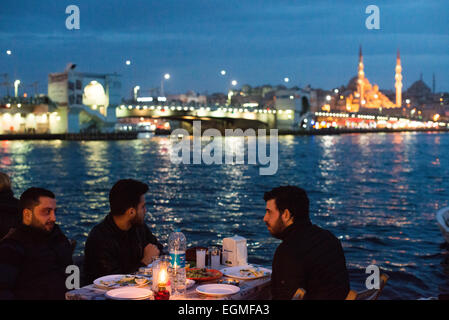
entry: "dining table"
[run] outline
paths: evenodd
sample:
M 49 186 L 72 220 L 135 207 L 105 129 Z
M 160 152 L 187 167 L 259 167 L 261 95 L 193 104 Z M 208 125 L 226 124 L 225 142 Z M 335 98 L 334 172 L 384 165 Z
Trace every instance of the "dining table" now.
M 249 280 L 245 280 L 239 279 L 238 287 L 240 288 L 239 292 L 231 295 L 217 296 L 207 295 L 197 292 L 197 287 L 201 285 L 219 283 L 220 280 L 231 279 L 224 275 L 219 279 L 208 281 L 196 281 L 194 285 L 186 290 L 185 294 L 176 296 L 171 296 L 170 300 L 267 300 L 271 299 L 271 294 L 270 290 L 271 284 L 271 273 L 265 273 L 264 276 Z M 71 290 L 66 293 L 66 300 L 106 300 L 108 299 L 106 295 L 107 290 L 97 287 L 93 284 L 89 284 L 78 289 Z M 217 270 L 221 271 L 227 267 L 221 264 Z M 141 288 L 151 289 L 151 285 L 146 285 Z M 252 264 L 253 267 L 260 267 L 267 268 L 267 267 Z M 154 300 L 154 296 L 152 296 L 146 300 Z M 139 275 L 139 273 L 134 274 Z

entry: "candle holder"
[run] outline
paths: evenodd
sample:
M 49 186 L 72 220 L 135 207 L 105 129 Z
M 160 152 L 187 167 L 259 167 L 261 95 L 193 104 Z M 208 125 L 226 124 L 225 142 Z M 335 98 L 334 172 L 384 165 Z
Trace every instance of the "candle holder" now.
M 161 258 L 153 262 L 153 284 L 152 288 L 155 293 L 154 300 L 169 300 L 171 292 L 171 285 L 169 275 L 168 273 L 169 261 L 166 257 L 159 257 Z
M 158 292 L 155 294 L 154 299 L 157 300 L 169 300 L 170 296 L 170 292 L 167 289 L 165 285 L 166 284 L 159 284 L 158 287 Z

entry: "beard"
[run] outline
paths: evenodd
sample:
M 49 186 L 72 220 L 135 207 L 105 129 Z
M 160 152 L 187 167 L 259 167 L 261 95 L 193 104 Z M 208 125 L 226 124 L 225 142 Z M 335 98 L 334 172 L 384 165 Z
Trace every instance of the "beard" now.
M 39 221 L 33 216 L 32 218 L 31 225 L 33 227 L 43 231 L 47 233 L 51 233 L 55 225 L 55 222 L 50 222 L 42 223 Z
M 144 214 L 143 216 L 139 216 L 138 213 L 131 222 L 133 226 L 136 225 L 136 226 L 140 226 L 144 224 Z
M 280 217 L 279 220 L 278 218 L 274 224 L 275 225 L 270 226 L 267 224 L 268 229 L 272 236 L 279 239 L 282 233 L 285 229 L 285 225 L 282 221 Z

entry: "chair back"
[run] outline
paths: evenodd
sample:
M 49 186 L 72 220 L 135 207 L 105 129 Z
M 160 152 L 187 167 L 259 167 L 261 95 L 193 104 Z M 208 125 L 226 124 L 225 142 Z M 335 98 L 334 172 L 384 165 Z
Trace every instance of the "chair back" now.
M 356 291 L 352 290 L 350 290 L 346 298 L 344 299 L 347 300 L 356 300 L 358 295 L 358 293 Z
M 306 290 L 302 288 L 298 288 L 293 297 L 292 296 L 292 300 L 303 300 L 306 293 Z

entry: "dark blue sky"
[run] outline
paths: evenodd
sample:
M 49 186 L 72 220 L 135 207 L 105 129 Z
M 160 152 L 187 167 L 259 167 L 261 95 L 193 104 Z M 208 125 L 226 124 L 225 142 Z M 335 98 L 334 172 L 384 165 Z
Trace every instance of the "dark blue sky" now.
M 144 89 L 159 86 L 162 74 L 168 72 L 173 76 L 166 84 L 166 91 L 173 93 L 191 89 L 202 92 L 226 91 L 231 78 L 238 80 L 239 84 L 279 84 L 285 76 L 291 77 L 291 85 L 320 87 L 328 89 L 346 83 L 357 71 L 358 44 L 363 45 L 366 75 L 371 81 L 379 84 L 381 88 L 392 89 L 394 84 L 394 68 L 397 47 L 401 50 L 405 88 L 409 87 L 423 71 L 424 80 L 431 86 L 432 72 L 436 73 L 437 91 L 449 91 L 449 4 L 447 0 L 388 1 L 338 0 L 329 1 L 201 0 L 190 1 L 176 0 L 124 0 L 120 1 L 72 0 L 68 1 L 2 0 L 0 10 L 0 73 L 16 74 L 26 85 L 38 80 L 40 91 L 46 92 L 47 73 L 62 71 L 68 62 L 76 62 L 78 71 L 103 72 L 117 72 L 122 74 L 125 89 L 138 84 Z M 72 4 L 78 5 L 81 12 L 81 30 L 70 31 L 65 28 L 65 8 Z M 366 30 L 365 23 L 367 16 L 365 8 L 373 3 L 380 8 L 380 30 Z M 221 69 L 226 69 L 229 76 L 225 79 L 218 74 Z M 128 68 L 124 63 L 128 58 L 133 62 Z M 12 50 L 14 55 L 6 56 L 6 49 Z

